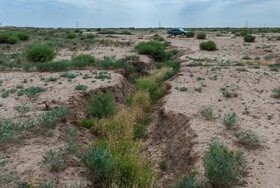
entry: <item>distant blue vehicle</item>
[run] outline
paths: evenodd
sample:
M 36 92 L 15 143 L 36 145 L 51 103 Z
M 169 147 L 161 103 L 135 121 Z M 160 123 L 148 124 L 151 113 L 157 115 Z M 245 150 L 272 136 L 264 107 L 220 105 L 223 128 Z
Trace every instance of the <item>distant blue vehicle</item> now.
M 185 29 L 179 28 L 174 28 L 172 29 L 167 31 L 167 34 L 176 36 L 177 35 L 186 35 L 187 31 L 183 30 Z

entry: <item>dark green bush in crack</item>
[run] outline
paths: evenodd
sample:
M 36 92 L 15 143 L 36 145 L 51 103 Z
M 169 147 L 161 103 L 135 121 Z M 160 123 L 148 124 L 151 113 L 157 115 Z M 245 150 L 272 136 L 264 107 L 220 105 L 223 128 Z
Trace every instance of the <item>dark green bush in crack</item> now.
M 100 92 L 97 93 L 97 96 L 92 97 L 92 98 L 90 101 L 88 106 L 90 114 L 94 117 L 103 118 L 101 117 L 106 117 L 113 114 L 114 112 L 113 99 L 112 94 L 112 90 L 108 91 L 104 94 Z

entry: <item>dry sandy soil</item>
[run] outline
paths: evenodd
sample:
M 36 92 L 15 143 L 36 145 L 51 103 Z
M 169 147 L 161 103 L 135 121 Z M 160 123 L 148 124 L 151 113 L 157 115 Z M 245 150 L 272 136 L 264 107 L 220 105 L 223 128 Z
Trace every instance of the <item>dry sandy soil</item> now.
M 280 45 L 279 41 L 266 39 L 273 34 L 257 35 L 256 42 L 251 44 L 244 43 L 242 37 L 234 37 L 231 33 L 218 38 L 215 33 L 207 33 L 207 39 L 215 41 L 219 50 L 214 52 L 200 51 L 199 46 L 200 40 L 192 38 L 167 37 L 164 30 L 160 33 L 175 48 L 180 50 L 180 59 L 182 63 L 179 71 L 174 78 L 166 82 L 165 86 L 169 89 L 168 93 L 153 109 L 153 119 L 142 141 L 153 166 L 158 173 L 158 187 L 168 187 L 175 177 L 180 177 L 196 168 L 198 177 L 203 177 L 204 170 L 202 166 L 201 160 L 212 137 L 221 140 L 230 148 L 243 150 L 247 159 L 242 180 L 244 187 L 266 187 L 275 188 L 280 186 L 280 100 L 271 97 L 271 90 L 280 86 L 280 77 L 279 72 L 272 72 L 266 65 L 256 69 L 245 66 L 246 72 L 240 72 L 236 70 L 237 66 L 213 70 L 220 63 L 239 61 L 246 62 L 242 57 L 247 56 L 253 59 L 257 57 L 263 60 L 265 56 L 273 58 L 268 61 L 273 63 L 279 56 Z M 79 75 L 70 82 L 65 78 L 58 78 L 61 73 L 44 73 L 32 72 L 28 73 L 19 71 L 1 72 L 0 78 L 3 82 L 0 88 L 11 89 L 21 84 L 26 88 L 33 86 L 40 86 L 48 89 L 40 94 L 39 97 L 31 100 L 25 96 L 17 97 L 16 93 L 10 95 L 6 98 L 0 97 L 0 111 L 1 117 L 10 118 L 20 121 L 29 115 L 34 117 L 50 108 L 64 105 L 69 106 L 72 112 L 66 120 L 60 123 L 49 133 L 36 132 L 29 133 L 13 141 L 0 146 L 0 156 L 5 155 L 8 160 L 5 168 L 8 169 L 23 181 L 33 180 L 38 182 L 49 181 L 53 179 L 59 179 L 60 183 L 54 187 L 69 187 L 72 183 L 81 181 L 89 175 L 88 171 L 72 159 L 67 159 L 67 164 L 60 173 L 51 173 L 43 163 L 41 154 L 50 149 L 56 149 L 63 145 L 62 135 L 65 126 L 77 129 L 77 142 L 83 146 L 90 145 L 92 136 L 89 131 L 77 126 L 77 120 L 87 116 L 86 107 L 88 98 L 99 90 L 105 90 L 112 87 L 117 102 L 124 103 L 125 97 L 131 90 L 127 85 L 127 81 L 120 73 L 109 71 L 113 79 L 103 81 L 92 78 L 88 79 L 81 78 L 86 74 L 92 76 L 91 70 L 68 71 Z M 138 33 L 130 36 L 122 35 L 112 39 L 118 41 L 130 41 L 132 45 L 123 47 L 107 46 L 94 47 L 88 50 L 76 50 L 74 54 L 90 54 L 98 58 L 106 56 L 118 59 L 135 54 L 134 45 L 141 41 L 148 41 L 155 33 Z M 252 150 L 235 143 L 234 131 L 247 130 L 256 133 L 262 141 L 262 147 Z M 236 125 L 228 130 L 220 121 L 224 113 L 231 113 L 236 112 L 238 120 Z M 215 114 L 215 120 L 206 120 L 197 113 L 201 106 L 211 106 Z M 226 99 L 219 88 L 227 86 L 237 87 L 238 97 Z M 14 106 L 25 104 L 31 105 L 31 111 L 22 117 L 19 113 L 15 111 Z M 55 60 L 71 59 L 73 52 L 63 48 L 59 53 Z M 45 86 L 45 80 L 40 80 L 41 76 L 47 79 L 52 76 L 60 79 Z M 74 89 L 77 84 L 88 85 L 87 91 L 78 91 Z M 160 161 L 166 161 L 167 171 L 160 171 L 159 166 Z M 152 63 L 149 57 L 141 55 L 139 60 L 145 63 Z M 190 65 L 200 63 L 214 66 L 202 66 L 190 67 Z M 202 83 L 207 87 L 202 87 L 202 92 L 198 93 L 194 88 L 200 88 Z M 188 91 L 179 91 L 175 87 L 187 87 Z M 87 187 L 93 187 L 90 179 L 86 181 Z M 194 60 L 199 58 L 203 58 L 202 63 Z M 206 80 L 197 81 L 198 76 Z M 27 83 L 22 82 L 26 77 Z M 244 113 L 246 108 L 249 113 Z M 92 80 L 97 80 L 93 84 Z
M 149 128 L 148 132 L 144 140 L 154 165 L 160 174 L 159 187 L 167 187 L 170 178 L 172 179 L 183 174 L 192 172 L 195 168 L 198 169 L 198 176 L 203 176 L 202 158 L 207 149 L 207 146 L 211 139 L 217 139 L 222 141 L 230 148 L 242 150 L 245 154 L 247 159 L 244 176 L 242 179 L 244 187 L 280 187 L 280 100 L 272 97 L 272 89 L 279 88 L 280 78 L 279 73 L 270 71 L 267 66 L 261 66 L 258 70 L 245 66 L 246 72 L 237 71 L 236 69 L 241 67 L 221 67 L 221 70 L 215 68 L 217 64 L 228 61 L 243 61 L 242 57 L 249 56 L 253 59 L 256 57 L 274 56 L 279 53 L 280 45 L 274 41 L 267 42 L 266 38 L 257 36 L 257 42 L 246 47 L 241 38 L 221 37 L 216 37 L 211 34 L 208 38 L 216 42 L 219 50 L 214 52 L 200 51 L 198 46 L 200 41 L 196 39 L 180 39 L 176 38 L 168 39 L 176 47 L 185 51 L 185 54 L 180 58 L 183 62 L 176 77 L 166 83 L 170 93 L 164 97 L 155 109 L 155 119 Z M 236 138 L 233 136 L 234 132 L 243 130 L 250 131 L 257 134 L 262 142 L 262 147 L 257 149 L 247 149 L 236 142 Z M 235 112 L 238 120 L 236 125 L 232 128 L 228 129 L 222 124 L 221 120 L 224 114 Z M 202 106 L 211 106 L 215 114 L 215 120 L 205 120 L 198 112 Z M 227 85 L 231 87 L 237 88 L 238 97 L 228 99 L 224 97 L 220 88 L 225 88 Z M 207 59 L 201 64 L 214 65 L 209 67 L 189 67 L 190 64 L 199 64 L 186 57 Z M 261 49 L 256 49 L 256 46 L 264 46 L 274 45 L 272 52 L 266 53 Z M 159 165 L 161 161 L 167 161 L 167 170 L 163 172 L 159 170 Z M 187 87 L 188 91 L 181 91 L 175 88 Z M 195 88 L 203 88 L 201 93 L 195 91 Z M 206 80 L 198 81 L 198 76 Z M 271 59 L 271 64 L 275 61 Z M 249 113 L 246 113 L 245 107 Z
M 88 115 L 87 109 L 88 99 L 99 91 L 104 91 L 111 88 L 115 95 L 115 99 L 117 103 L 124 103 L 125 95 L 129 92 L 126 86 L 127 80 L 119 73 L 111 71 L 106 72 L 111 75 L 111 79 L 95 79 L 93 74 L 96 70 L 82 70 L 78 71 L 68 71 L 69 74 L 74 73 L 78 76 L 70 81 L 64 77 L 59 76 L 65 72 L 55 73 L 43 73 L 33 72 L 29 73 L 23 72 L 2 72 L 0 78 L 3 82 L 1 88 L 9 89 L 16 88 L 17 85 L 23 85 L 23 90 L 32 86 L 39 86 L 48 89 L 35 98 L 29 98 L 26 96 L 17 96 L 17 92 L 11 94 L 6 98 L 0 98 L 0 103 L 2 106 L 0 110 L 1 118 L 11 118 L 16 121 L 24 121 L 28 115 L 33 118 L 50 109 L 65 106 L 69 107 L 71 111 L 66 120 L 60 123 L 52 130 L 48 131 L 37 129 L 25 135 L 19 137 L 0 146 L 0 156 L 5 156 L 6 161 L 5 170 L 13 174 L 22 181 L 32 181 L 37 182 L 33 185 L 36 187 L 41 183 L 59 179 L 59 183 L 54 187 L 63 187 L 70 186 L 76 182 L 81 182 L 90 175 L 86 168 L 82 166 L 71 156 L 67 159 L 66 164 L 60 172 L 50 172 L 47 166 L 42 163 L 42 154 L 51 149 L 56 150 L 60 147 L 64 147 L 63 135 L 68 127 L 77 131 L 76 141 L 80 146 L 85 147 L 91 145 L 91 141 L 93 137 L 89 130 L 77 126 L 77 121 Z M 30 107 L 30 111 L 24 114 L 20 113 L 15 110 L 15 106 L 21 106 L 24 104 Z M 84 85 L 88 87 L 86 91 L 79 91 L 74 89 L 79 84 Z M 56 81 L 49 81 L 47 86 L 45 86 L 46 80 L 51 77 L 59 79 Z M 84 184 L 91 188 L 91 183 L 88 179 Z M 87 74 L 94 78 L 82 79 Z M 99 72 L 105 72 L 102 70 L 97 70 Z M 26 79 L 26 84 L 22 81 Z M 95 80 L 94 84 L 91 80 Z M 43 76 L 44 80 L 41 79 Z

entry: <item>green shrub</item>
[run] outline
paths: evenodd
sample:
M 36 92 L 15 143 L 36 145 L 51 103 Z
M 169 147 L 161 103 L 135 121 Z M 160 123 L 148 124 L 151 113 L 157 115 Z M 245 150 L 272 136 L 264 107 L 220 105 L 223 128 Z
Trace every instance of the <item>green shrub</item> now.
M 76 34 L 74 33 L 68 33 L 66 36 L 67 39 L 74 39 L 76 36 Z
M 180 179 L 176 179 L 174 183 L 170 186 L 173 188 L 203 188 L 203 186 L 202 181 L 199 180 L 194 177 L 187 175 L 184 176 L 184 177 Z
M 54 182 L 55 184 L 54 180 L 49 181 L 51 182 L 43 182 L 40 184 L 40 188 L 53 188 L 54 186 Z
M 19 135 L 20 134 L 25 133 L 34 129 L 35 125 L 34 121 L 29 118 L 26 119 L 26 120 L 18 122 L 16 122 L 11 119 L 0 118 L 0 143 L 7 141 Z
M 254 42 L 256 37 L 255 37 L 251 35 L 248 35 L 244 36 L 244 41 L 247 42 Z
M 52 77 L 52 76 L 48 78 L 47 81 L 48 82 L 54 82 L 58 80 L 58 78 Z
M 108 117 L 108 116 L 113 114 L 114 112 L 113 99 L 111 90 L 110 90 L 103 94 L 100 92 L 97 93 L 97 96 L 92 97 L 90 101 L 88 106 L 91 116 L 100 118 L 104 117 Z
M 144 135 L 146 128 L 147 127 L 141 124 L 135 124 L 133 128 L 134 134 L 134 140 L 136 140 L 142 138 L 143 134 Z
M 36 63 L 35 66 L 37 70 L 42 72 L 51 71 L 60 71 L 67 70 L 69 68 L 70 64 L 70 62 L 68 61 L 58 61 L 54 62 L 50 62 L 40 63 Z
M 0 45 L 1 43 L 4 44 L 15 44 L 19 42 L 18 36 L 17 38 L 12 32 L 0 32 Z
M 86 34 L 86 38 L 89 39 L 94 39 L 95 37 L 93 34 L 89 33 L 90 34 Z
M 92 120 L 90 120 L 83 118 L 85 119 L 83 119 L 78 122 L 79 126 L 86 128 L 90 128 L 94 125 L 93 124 Z
M 206 33 L 198 33 L 197 35 L 197 39 L 205 39 L 206 37 Z
M 209 145 L 208 151 L 206 153 L 203 158 L 203 165 L 205 169 L 205 175 L 213 186 L 216 187 L 221 187 L 233 185 L 239 183 L 239 179 L 241 175 L 241 168 L 244 162 L 244 156 L 242 152 L 240 151 L 236 151 L 230 150 L 221 142 L 214 140 Z
M 87 167 L 94 176 L 94 177 L 102 186 L 103 187 L 109 187 L 115 177 L 117 176 L 116 171 L 116 165 L 111 155 L 111 154 L 106 145 L 102 144 L 100 144 L 94 147 L 90 147 L 86 148 L 81 157 L 81 160 L 83 164 Z
M 244 37 L 244 36 L 248 35 L 248 31 L 246 30 L 242 30 L 240 33 L 240 35 Z
M 162 170 L 166 170 L 167 167 L 165 161 L 161 161 L 160 164 L 160 169 Z
M 254 133 L 247 131 L 241 131 L 239 132 L 235 132 L 234 135 L 237 139 L 237 142 L 241 144 L 250 149 L 259 147 L 261 146 L 261 142 L 257 135 Z
M 280 98 L 280 88 L 276 88 L 272 90 L 273 94 L 272 93 L 272 97 L 276 98 Z
M 167 55 L 165 51 L 165 45 L 162 43 L 155 41 L 150 41 L 146 42 L 140 42 L 135 48 L 139 54 L 143 54 L 150 55 L 157 61 L 163 61 L 167 59 Z
M 159 99 L 165 95 L 166 91 L 165 89 L 159 87 L 158 84 L 153 83 L 148 80 L 142 79 L 140 79 L 136 81 L 135 86 L 137 90 L 139 90 L 146 91 L 150 93 L 150 97 L 153 104 L 154 103 Z
M 79 84 L 77 86 L 76 84 L 75 90 L 86 91 L 88 87 L 88 86 L 83 85 Z
M 216 46 L 215 42 L 211 41 L 206 41 L 208 42 L 204 42 L 200 43 L 200 50 L 214 51 L 217 50 L 217 46 Z
M 44 155 L 42 154 L 43 159 L 43 163 L 46 165 L 48 165 L 51 172 L 55 171 L 58 172 L 61 167 L 62 169 L 62 164 L 63 160 L 62 159 L 62 155 L 61 151 L 56 151 L 51 149 L 44 154 Z
M 18 39 L 22 41 L 26 41 L 29 40 L 29 34 L 24 32 L 17 32 L 16 35 L 17 38 L 18 36 Z
M 214 119 L 215 117 L 214 113 L 211 107 L 206 106 L 202 106 L 199 110 L 199 114 L 207 119 Z
M 15 36 L 11 36 L 7 39 L 7 43 L 10 44 L 15 44 L 19 42 L 19 39 Z
M 32 98 L 38 97 L 38 94 L 47 90 L 47 88 L 45 88 L 37 86 L 32 86 L 30 87 L 25 89 L 24 92 L 24 93 L 27 97 Z
M 26 58 L 31 61 L 34 62 L 45 62 L 50 61 L 55 58 L 56 54 L 53 48 L 49 46 L 44 45 L 42 46 L 37 46 L 26 50 Z
M 57 123 L 65 118 L 70 112 L 69 108 L 65 107 L 61 107 L 57 109 L 52 109 L 44 113 L 39 115 L 37 118 L 37 120 L 40 126 L 41 126 L 48 129 L 50 128 L 54 128 Z
M 165 41 L 163 37 L 157 34 L 156 34 L 152 37 L 154 41 L 162 42 Z
M 136 55 L 129 55 L 131 56 L 127 56 L 126 55 L 125 60 L 131 60 L 136 61 L 140 59 L 140 56 Z
M 66 73 L 61 74 L 60 77 L 63 77 L 72 78 L 70 79 L 75 78 L 78 76 L 76 74 L 72 73 L 64 72 Z
M 234 113 L 231 114 L 229 113 L 225 114 L 224 115 L 224 116 L 222 120 L 223 125 L 224 125 L 228 128 L 229 128 L 235 124 L 236 122 L 236 114 Z
M 122 31 L 118 34 L 127 35 L 131 35 L 131 32 L 127 31 L 127 30 L 123 31 Z
M 190 31 L 186 33 L 186 37 L 189 38 L 194 37 L 195 33 L 191 31 Z
M 72 61 L 71 66 L 75 67 L 76 68 L 81 68 L 94 64 L 95 60 L 96 59 L 92 56 L 88 54 L 81 54 L 77 56 L 72 56 Z
M 3 98 L 5 98 L 9 97 L 9 92 L 10 94 L 9 90 L 6 91 L 1 94 L 2 99 Z
M 23 96 L 24 94 L 24 90 L 20 90 L 17 92 L 17 96 Z
M 232 91 L 232 92 L 227 89 L 225 89 L 222 93 L 224 97 L 228 98 L 237 97 L 238 95 L 238 93 L 236 93 Z

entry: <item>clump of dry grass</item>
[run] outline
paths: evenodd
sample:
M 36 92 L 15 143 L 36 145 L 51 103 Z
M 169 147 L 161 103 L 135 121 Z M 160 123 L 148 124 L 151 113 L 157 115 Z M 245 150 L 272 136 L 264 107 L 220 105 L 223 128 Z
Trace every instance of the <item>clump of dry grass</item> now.
M 132 107 L 136 107 L 136 106 L 141 108 L 146 112 L 148 112 L 151 108 L 151 101 L 149 93 L 146 91 L 140 91 L 142 90 L 138 91 L 133 95 L 133 97 L 131 105 Z
M 277 64 L 277 61 L 275 60 L 253 60 L 249 61 L 249 62 L 256 65 L 262 65 L 266 66 L 273 65 Z

